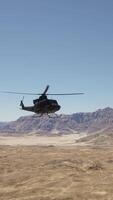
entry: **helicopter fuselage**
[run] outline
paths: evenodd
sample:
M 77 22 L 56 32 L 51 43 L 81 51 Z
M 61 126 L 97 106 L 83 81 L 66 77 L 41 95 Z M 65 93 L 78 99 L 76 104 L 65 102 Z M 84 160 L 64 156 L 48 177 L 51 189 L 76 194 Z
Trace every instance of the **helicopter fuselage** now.
M 41 100 L 37 99 L 33 101 L 34 105 L 35 106 L 30 106 L 28 107 L 24 106 L 23 101 L 21 105 L 22 106 L 22 110 L 30 111 L 35 113 L 38 114 L 45 114 L 54 113 L 59 110 L 60 110 L 61 107 L 56 100 L 51 99 L 47 99 Z

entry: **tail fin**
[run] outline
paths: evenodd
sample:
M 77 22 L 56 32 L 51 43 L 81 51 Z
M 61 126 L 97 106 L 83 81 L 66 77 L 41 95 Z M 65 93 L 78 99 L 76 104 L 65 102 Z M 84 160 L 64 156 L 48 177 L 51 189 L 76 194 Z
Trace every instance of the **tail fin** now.
M 23 110 L 24 108 L 24 102 L 23 104 L 24 97 L 23 97 L 20 103 L 20 105 L 22 108 Z
M 21 99 L 20 105 L 22 108 L 23 110 L 24 108 L 24 104 L 22 100 Z

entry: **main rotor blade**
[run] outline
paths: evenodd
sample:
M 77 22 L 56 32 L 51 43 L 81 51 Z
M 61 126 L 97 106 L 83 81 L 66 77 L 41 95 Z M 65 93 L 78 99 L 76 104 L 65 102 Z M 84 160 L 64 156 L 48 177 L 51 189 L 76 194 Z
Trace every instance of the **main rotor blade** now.
M 20 92 L 6 91 L 0 91 L 0 93 L 13 94 L 27 95 L 42 95 L 42 93 L 29 93 Z M 49 93 L 45 95 L 49 95 L 59 96 L 66 95 L 64 96 L 68 95 L 81 95 L 85 93 Z M 48 90 L 47 88 L 46 90 Z M 47 91 L 43 91 L 45 92 Z M 43 93 L 44 94 L 46 93 Z
M 68 95 L 81 95 L 85 93 L 51 93 L 53 94 L 48 93 L 47 95 L 53 95 L 57 96 Z
M 49 88 L 49 85 L 47 85 L 43 93 L 44 94 L 46 94 Z
M 7 91 L 0 91 L 0 93 L 13 94 L 28 95 L 42 95 L 42 93 L 37 93 L 39 94 L 35 93 L 31 93 L 19 92 Z

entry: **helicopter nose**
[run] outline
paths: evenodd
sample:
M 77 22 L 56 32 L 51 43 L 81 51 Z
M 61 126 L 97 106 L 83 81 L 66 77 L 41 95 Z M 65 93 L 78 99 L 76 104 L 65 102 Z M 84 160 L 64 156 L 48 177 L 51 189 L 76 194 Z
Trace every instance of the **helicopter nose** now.
M 59 105 L 57 105 L 57 111 L 60 110 L 61 106 Z

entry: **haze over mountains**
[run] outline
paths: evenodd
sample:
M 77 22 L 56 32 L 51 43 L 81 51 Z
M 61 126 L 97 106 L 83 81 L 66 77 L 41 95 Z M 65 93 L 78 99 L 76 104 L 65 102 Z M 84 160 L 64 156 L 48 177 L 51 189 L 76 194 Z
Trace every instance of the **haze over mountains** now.
M 113 109 L 108 107 L 104 109 L 100 109 L 94 112 L 82 113 L 75 113 L 71 115 L 64 115 L 57 117 L 52 118 L 44 117 L 37 118 L 35 115 L 31 116 L 20 117 L 18 120 L 10 122 L 5 122 L 7 123 L 0 122 L 0 134 L 6 134 L 10 135 L 15 134 L 21 134 L 19 135 L 26 134 L 69 134 L 74 133 L 78 134 L 82 132 L 83 133 L 89 133 L 87 134 L 94 133 L 103 133 L 107 132 L 111 133 L 113 130 Z

